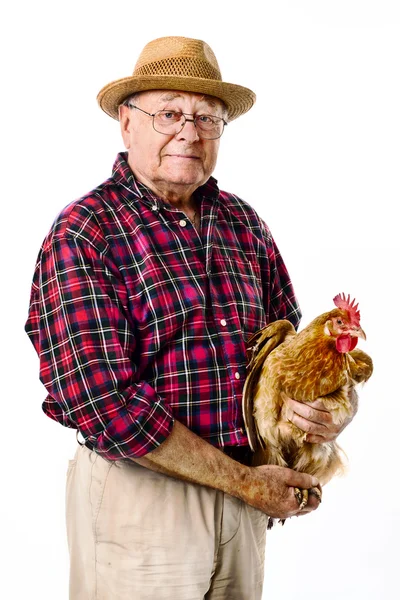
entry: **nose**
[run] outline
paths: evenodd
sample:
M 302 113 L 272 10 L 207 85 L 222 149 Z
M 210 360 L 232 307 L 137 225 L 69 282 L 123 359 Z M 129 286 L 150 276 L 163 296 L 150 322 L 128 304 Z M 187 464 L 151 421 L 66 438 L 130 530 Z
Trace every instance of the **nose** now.
M 192 142 L 194 141 L 198 141 L 200 138 L 198 134 L 197 129 L 195 125 L 194 119 L 192 119 L 185 117 L 185 121 L 184 121 L 180 131 L 177 134 L 178 139 L 185 139 Z

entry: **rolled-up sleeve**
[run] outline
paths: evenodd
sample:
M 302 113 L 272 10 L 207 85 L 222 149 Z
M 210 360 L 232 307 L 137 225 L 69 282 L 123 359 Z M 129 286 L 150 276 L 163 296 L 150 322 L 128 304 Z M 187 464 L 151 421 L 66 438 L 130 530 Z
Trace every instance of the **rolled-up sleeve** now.
M 40 358 L 40 377 L 49 395 L 60 408 L 70 426 L 76 427 L 97 452 L 110 460 L 142 456 L 159 446 L 170 433 L 173 425 L 173 417 L 167 399 L 159 396 L 149 384 L 141 379 L 137 361 L 138 352 L 135 325 L 131 320 L 128 308 L 128 295 L 124 284 L 105 244 L 96 245 L 96 239 L 81 239 L 63 234 L 46 241 L 40 253 L 32 289 L 30 308 L 26 329 Z

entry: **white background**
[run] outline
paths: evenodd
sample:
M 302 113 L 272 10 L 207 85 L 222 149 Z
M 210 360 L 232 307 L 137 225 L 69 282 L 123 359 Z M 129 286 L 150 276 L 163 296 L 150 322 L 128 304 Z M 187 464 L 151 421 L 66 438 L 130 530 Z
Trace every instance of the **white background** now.
M 178 2 L 174 0 L 49 2 L 15 2 L 1 12 L 1 135 L 2 379 L 2 546 L 8 563 L 2 578 L 2 598 L 67 599 L 68 558 L 64 525 L 64 486 L 67 461 L 75 451 L 75 434 L 46 418 L 41 411 L 44 390 L 38 379 L 38 360 L 23 328 L 27 313 L 31 277 L 40 244 L 58 211 L 108 177 L 116 154 L 122 147 L 117 124 L 96 106 L 96 93 L 108 82 L 131 74 L 138 54 L 149 40 L 168 34 L 205 39 L 215 51 L 225 80 L 247 86 L 257 93 L 257 104 L 248 114 L 229 125 L 222 139 L 219 162 L 215 174 L 221 188 L 238 194 L 255 207 L 269 225 L 285 259 L 303 309 L 302 327 L 318 314 L 332 308 L 332 297 L 339 292 L 349 293 L 359 301 L 362 323 L 369 339 L 359 345 L 374 358 L 375 374 L 362 390 L 359 414 L 340 439 L 349 459 L 349 473 L 325 487 L 323 503 L 316 513 L 273 530 L 268 537 L 264 598 L 270 600 L 336 599 L 391 600 L 399 597 L 398 585 L 400 525 L 398 449 L 399 395 L 398 305 L 399 301 L 399 248 L 398 221 L 400 137 L 400 8 L 396 0 L 296 0 Z

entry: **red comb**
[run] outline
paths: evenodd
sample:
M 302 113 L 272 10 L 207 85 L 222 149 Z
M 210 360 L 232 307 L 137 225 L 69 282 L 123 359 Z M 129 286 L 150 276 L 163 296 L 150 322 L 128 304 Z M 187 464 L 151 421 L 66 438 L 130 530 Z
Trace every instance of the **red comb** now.
M 346 297 L 344 293 L 335 296 L 333 299 L 334 304 L 340 309 L 347 311 L 349 315 L 352 324 L 358 327 L 360 324 L 360 312 L 356 309 L 358 309 L 358 304 L 355 304 L 355 298 L 350 303 L 350 294 Z

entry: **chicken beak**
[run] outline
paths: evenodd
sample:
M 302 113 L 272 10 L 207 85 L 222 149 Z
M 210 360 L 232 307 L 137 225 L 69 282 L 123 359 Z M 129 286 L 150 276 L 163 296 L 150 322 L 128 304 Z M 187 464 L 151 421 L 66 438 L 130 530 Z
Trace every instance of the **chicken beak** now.
M 366 340 L 366 335 L 362 328 L 360 327 L 353 327 L 352 330 L 351 335 L 354 337 L 363 338 L 361 339 Z

